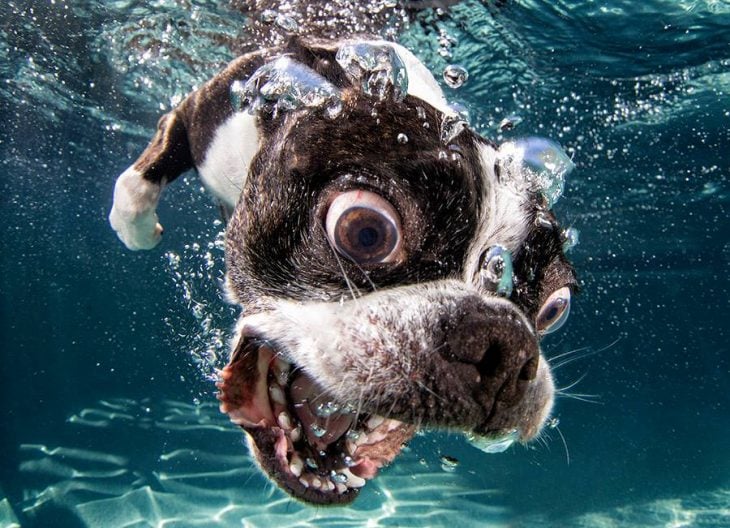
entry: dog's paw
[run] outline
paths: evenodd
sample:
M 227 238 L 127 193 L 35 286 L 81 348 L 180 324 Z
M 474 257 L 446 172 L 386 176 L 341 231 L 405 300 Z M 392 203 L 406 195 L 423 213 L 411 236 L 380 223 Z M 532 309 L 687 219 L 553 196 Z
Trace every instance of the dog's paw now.
M 132 168 L 128 168 L 117 180 L 114 193 L 114 203 L 109 216 L 109 222 L 122 242 L 131 250 L 141 250 L 152 249 L 160 242 L 163 232 L 163 228 L 155 211 L 161 190 L 160 186 L 144 179 L 140 173 Z

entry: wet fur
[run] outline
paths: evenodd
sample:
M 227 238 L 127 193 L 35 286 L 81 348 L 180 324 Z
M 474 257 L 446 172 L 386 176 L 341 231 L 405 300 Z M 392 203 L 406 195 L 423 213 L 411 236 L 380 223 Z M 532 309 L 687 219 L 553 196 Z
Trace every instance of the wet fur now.
M 540 354 L 534 318 L 546 297 L 559 288 L 576 284 L 573 271 L 562 252 L 563 241 L 555 218 L 538 195 L 509 184 L 517 168 L 499 164 L 499 147 L 468 128 L 445 146 L 439 136 L 447 108 L 442 94 L 421 70 L 411 72 L 416 83 L 403 102 L 376 102 L 351 84 L 334 59 L 338 42 L 293 38 L 284 47 L 270 48 L 243 56 L 160 120 L 157 134 L 140 158 L 118 179 L 110 221 L 124 242 L 135 250 L 154 246 L 162 235 L 155 210 L 162 189 L 184 171 L 194 167 L 231 215 L 226 237 L 227 286 L 232 299 L 244 308 L 232 350 L 250 364 L 245 373 L 252 387 L 257 381 L 256 352 L 239 352 L 252 338 L 265 341 L 340 401 L 355 405 L 362 412 L 377 413 L 420 426 L 448 427 L 488 434 L 518 428 L 524 441 L 536 436 L 551 411 L 554 390 L 550 369 Z M 393 265 L 360 266 L 336 253 L 323 228 L 327 208 L 336 194 L 353 189 L 370 190 L 389 200 L 398 211 L 403 222 L 404 258 Z M 339 119 L 329 120 L 315 109 L 273 114 L 234 113 L 227 96 L 233 80 L 245 80 L 260 66 L 283 53 L 307 65 L 343 91 L 344 109 Z M 498 243 L 513 252 L 516 290 L 508 300 L 498 297 L 481 287 L 479 271 L 485 250 Z M 270 430 L 246 426 L 261 466 L 287 491 L 304 500 L 326 503 L 329 499 L 289 481 L 269 451 L 275 440 Z M 534 222 L 539 211 L 550 224 Z M 409 137 L 405 144 L 396 140 L 400 133 Z

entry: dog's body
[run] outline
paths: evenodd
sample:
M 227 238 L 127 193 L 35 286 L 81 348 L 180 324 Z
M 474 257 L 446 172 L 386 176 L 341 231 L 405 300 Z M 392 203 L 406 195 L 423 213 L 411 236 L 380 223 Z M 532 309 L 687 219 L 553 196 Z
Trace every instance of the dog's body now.
M 380 467 L 390 462 L 419 426 L 454 428 L 495 439 L 511 436 L 526 441 L 537 435 L 551 412 L 554 390 L 550 369 L 539 350 L 538 338 L 564 321 L 575 277 L 562 252 L 563 237 L 543 195 L 526 175 L 512 143 L 499 148 L 465 126 L 448 105 L 437 83 L 413 54 L 396 44 L 375 40 L 292 38 L 285 44 L 244 55 L 161 120 L 157 134 L 138 161 L 118 178 L 110 222 L 127 246 L 134 249 L 154 247 L 162 233 L 154 210 L 163 187 L 186 169 L 195 167 L 205 183 L 231 213 L 226 240 L 227 282 L 231 297 L 244 307 L 230 359 L 219 380 L 221 409 L 249 433 L 252 448 L 263 469 L 287 492 L 306 501 L 324 504 L 349 502 Z

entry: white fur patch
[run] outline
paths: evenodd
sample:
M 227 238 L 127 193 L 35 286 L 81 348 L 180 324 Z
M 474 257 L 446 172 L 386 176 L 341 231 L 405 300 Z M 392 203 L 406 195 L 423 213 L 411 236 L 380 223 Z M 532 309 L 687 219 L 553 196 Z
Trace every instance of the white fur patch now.
M 203 162 L 198 168 L 199 175 L 207 188 L 231 210 L 235 207 L 246 180 L 251 162 L 259 147 L 259 136 L 256 124 L 256 117 L 246 112 L 236 112 L 215 130 L 215 135 L 208 148 Z
M 163 229 L 158 220 L 156 209 L 163 186 L 158 185 L 143 178 L 140 172 L 131 167 L 121 174 L 115 183 L 113 206 L 109 216 L 109 222 L 121 240 L 128 248 L 133 250 L 150 249 L 156 246 L 161 239 Z
M 494 166 L 501 154 L 488 144 L 480 147 L 484 193 L 481 210 L 479 214 L 479 230 L 468 251 L 465 268 L 465 281 L 471 283 L 477 273 L 482 252 L 492 245 L 500 244 L 514 254 L 522 244 L 529 231 L 529 201 L 527 189 L 523 184 L 521 174 L 513 174 L 517 167 L 503 167 L 502 181 L 498 181 Z

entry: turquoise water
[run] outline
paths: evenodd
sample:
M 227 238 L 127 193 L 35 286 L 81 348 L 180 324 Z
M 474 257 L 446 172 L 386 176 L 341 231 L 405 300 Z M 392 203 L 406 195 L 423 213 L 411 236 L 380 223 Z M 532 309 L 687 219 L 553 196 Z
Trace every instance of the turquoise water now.
M 159 210 L 168 227 L 163 245 L 147 253 L 126 252 L 106 222 L 115 177 L 141 152 L 159 116 L 241 50 L 240 32 L 246 21 L 225 2 L 197 0 L 25 1 L 0 4 L 0 249 L 0 526 L 528 526 L 730 526 L 730 415 L 728 302 L 730 263 L 730 1 L 708 0 L 463 2 L 445 15 L 424 15 L 400 37 L 437 74 L 450 64 L 463 64 L 470 76 L 460 89 L 445 88 L 449 99 L 467 106 L 472 125 L 494 139 L 539 135 L 559 141 L 577 164 L 557 209 L 562 222 L 580 230 L 580 244 L 570 252 L 583 286 L 566 327 L 543 342 L 547 355 L 556 359 L 558 385 L 568 388 L 557 404 L 558 425 L 540 442 L 491 456 L 473 448 L 459 435 L 432 432 L 417 437 L 395 464 L 369 485 L 353 508 L 327 509 L 303 507 L 278 492 L 253 468 L 239 434 L 217 410 L 209 374 L 222 360 L 234 313 L 221 297 L 222 256 L 218 210 L 192 173 L 168 189 Z M 499 122 L 511 116 L 517 127 L 500 133 Z

